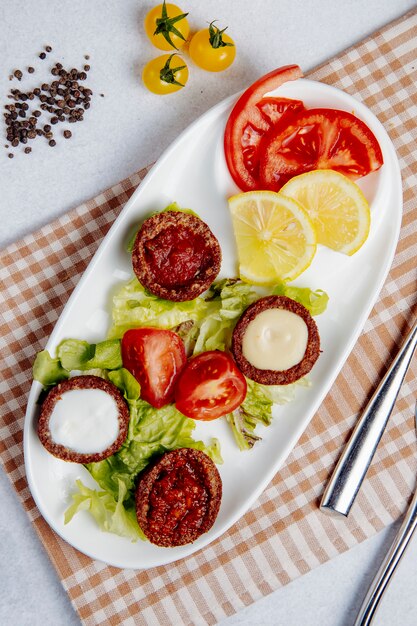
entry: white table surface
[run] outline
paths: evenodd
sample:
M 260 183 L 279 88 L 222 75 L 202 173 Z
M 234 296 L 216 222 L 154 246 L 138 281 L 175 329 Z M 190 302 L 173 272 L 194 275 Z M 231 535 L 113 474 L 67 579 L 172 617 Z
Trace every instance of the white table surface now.
M 72 140 L 61 139 L 61 130 L 57 131 L 58 145 L 53 149 L 38 138 L 30 155 L 19 153 L 11 160 L 7 159 L 6 140 L 0 141 L 0 248 L 64 213 L 157 158 L 176 136 L 194 119 L 220 100 L 246 86 L 265 72 L 284 64 L 298 63 L 306 72 L 416 6 L 415 0 L 317 0 L 313 2 L 236 0 L 203 2 L 184 0 L 181 4 L 184 11 L 190 11 L 190 25 L 196 30 L 215 18 L 223 28 L 226 24 L 237 45 L 237 58 L 232 68 L 223 74 L 208 74 L 190 64 L 190 78 L 187 87 L 177 94 L 160 98 L 149 93 L 141 86 L 140 73 L 144 63 L 159 53 L 145 38 L 141 21 L 152 3 L 135 0 L 65 0 L 59 4 L 47 0 L 3 0 L 0 4 L 0 91 L 3 105 L 11 85 L 21 87 L 24 83 L 9 82 L 8 76 L 15 69 L 34 65 L 33 86 L 46 75 L 50 61 L 60 61 L 67 67 L 80 67 L 86 54 L 90 55 L 91 70 L 88 82 L 96 94 L 82 124 L 71 124 Z M 396 531 L 391 526 L 371 539 L 221 622 L 222 626 L 242 625 L 311 626 L 349 626 L 353 623 L 363 597 Z M 74 626 L 80 623 L 60 582 L 5 474 L 0 470 L 0 624 L 15 626 Z M 413 541 L 402 562 L 376 617 L 375 624 L 413 626 L 417 623 L 417 541 Z M 47 43 L 54 47 L 48 61 L 39 60 L 37 55 Z

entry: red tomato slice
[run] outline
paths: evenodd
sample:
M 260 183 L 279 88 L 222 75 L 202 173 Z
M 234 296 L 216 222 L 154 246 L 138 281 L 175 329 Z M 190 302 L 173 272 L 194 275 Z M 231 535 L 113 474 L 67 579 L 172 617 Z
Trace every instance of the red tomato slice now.
M 256 184 L 256 188 L 259 188 L 258 178 L 259 176 L 259 148 L 262 138 L 268 131 L 255 128 L 249 121 L 244 129 L 240 142 L 243 158 L 243 162 L 247 172 L 252 176 Z M 293 111 L 304 109 L 304 105 L 301 101 L 284 98 L 278 98 L 268 97 L 261 100 L 255 105 L 261 113 L 263 118 L 268 124 L 268 129 L 275 125 L 287 115 Z
M 226 162 L 232 177 L 238 186 L 243 190 L 255 189 L 259 187 L 256 177 L 258 161 L 257 148 L 262 137 L 272 124 L 276 124 L 278 120 L 288 108 L 303 106 L 302 102 L 281 98 L 266 98 L 263 106 L 262 101 L 265 94 L 276 89 L 285 82 L 302 77 L 302 71 L 297 65 L 282 67 L 272 71 L 258 80 L 241 95 L 231 112 L 226 125 L 224 139 L 224 146 Z
M 245 399 L 247 388 L 246 379 L 237 367 L 232 357 L 222 351 L 209 351 L 200 354 L 190 359 L 182 371 L 177 383 L 175 395 L 176 399 L 176 406 L 179 411 L 190 418 L 204 420 L 212 420 L 229 413 L 237 408 Z
M 173 401 L 175 385 L 179 374 L 187 360 L 183 341 L 177 334 L 171 331 L 152 328 L 141 328 L 125 331 L 121 344 L 123 366 L 137 379 L 141 386 L 141 397 L 154 407 L 159 408 Z
M 315 169 L 333 169 L 352 179 L 356 179 L 380 168 L 383 163 L 382 153 L 376 137 L 364 122 L 348 112 L 324 108 L 295 112 L 276 126 L 263 138 L 259 151 L 260 158 L 259 175 L 263 188 L 278 190 L 293 176 Z

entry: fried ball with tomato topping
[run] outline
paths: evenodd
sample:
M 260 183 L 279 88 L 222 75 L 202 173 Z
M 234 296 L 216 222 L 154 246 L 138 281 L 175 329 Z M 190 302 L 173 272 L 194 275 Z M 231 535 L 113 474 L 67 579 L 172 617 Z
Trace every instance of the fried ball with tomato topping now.
M 126 439 L 130 415 L 127 404 L 117 387 L 109 381 L 93 375 L 83 375 L 70 378 L 57 384 L 48 394 L 42 405 L 38 425 L 38 436 L 44 447 L 53 455 L 59 459 L 83 464 L 101 461 L 118 451 Z
M 201 219 L 193 215 L 177 211 L 165 211 L 150 217 L 143 224 L 136 237 L 132 253 L 133 269 L 140 283 L 156 296 L 173 301 L 187 301 L 195 298 L 208 289 L 220 270 L 221 260 L 221 249 L 218 241 L 209 228 Z
M 156 463 L 148 467 L 140 476 L 136 492 L 136 512 L 139 525 L 148 539 L 158 546 L 171 547 L 180 546 L 193 542 L 200 536 L 211 528 L 218 514 L 222 495 L 222 482 L 218 471 L 212 460 L 202 451 L 189 448 L 181 448 L 163 454 Z
M 232 338 L 232 352 L 239 367 L 245 376 L 261 384 L 268 385 L 285 385 L 293 383 L 308 373 L 312 368 L 320 354 L 320 339 L 316 323 L 303 305 L 285 296 L 270 296 L 262 298 L 249 306 L 240 318 L 235 327 Z

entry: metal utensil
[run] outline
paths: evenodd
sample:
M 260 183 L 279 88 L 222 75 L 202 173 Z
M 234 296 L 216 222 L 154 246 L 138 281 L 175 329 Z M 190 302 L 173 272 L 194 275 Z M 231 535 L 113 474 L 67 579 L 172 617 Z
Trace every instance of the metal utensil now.
M 363 603 L 354 626 L 368 626 L 373 620 L 373 618 L 383 594 L 393 575 L 398 564 L 410 540 L 417 525 L 417 488 L 400 528 L 388 553 L 379 569 L 377 574 L 369 590 Z M 417 402 L 415 410 L 416 430 L 417 428 Z
M 392 410 L 400 388 L 412 358 L 417 341 L 417 320 L 413 326 L 404 341 L 397 355 L 372 397 L 356 426 L 349 440 L 327 485 L 321 501 L 320 508 L 324 513 L 347 516 L 358 492 L 375 452 Z

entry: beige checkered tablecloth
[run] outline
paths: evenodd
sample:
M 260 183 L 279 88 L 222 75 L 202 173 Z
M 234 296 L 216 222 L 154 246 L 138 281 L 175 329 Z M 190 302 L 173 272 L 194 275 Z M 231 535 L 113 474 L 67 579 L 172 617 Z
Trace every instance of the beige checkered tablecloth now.
M 349 520 L 332 520 L 319 512 L 318 503 L 325 484 L 356 419 L 396 351 L 416 312 L 417 198 L 417 9 L 312 72 L 309 77 L 337 86 L 366 103 L 381 120 L 394 143 L 401 164 L 404 193 L 404 214 L 400 239 L 390 274 L 359 340 L 329 394 L 285 464 L 249 512 L 222 537 L 194 555 L 179 562 L 146 571 L 118 570 L 82 555 L 55 535 L 40 515 L 28 489 L 23 462 L 22 433 L 26 402 L 31 382 L 31 367 L 35 352 L 42 349 L 68 297 L 104 235 L 147 171 L 139 172 L 46 227 L 9 247 L 0 255 L 1 307 L 0 457 L 3 466 L 38 533 L 79 616 L 85 624 L 213 624 L 374 534 L 402 514 L 415 486 L 417 455 L 412 414 L 417 390 L 417 367 L 414 361 L 403 386 L 393 414 L 367 478 Z

